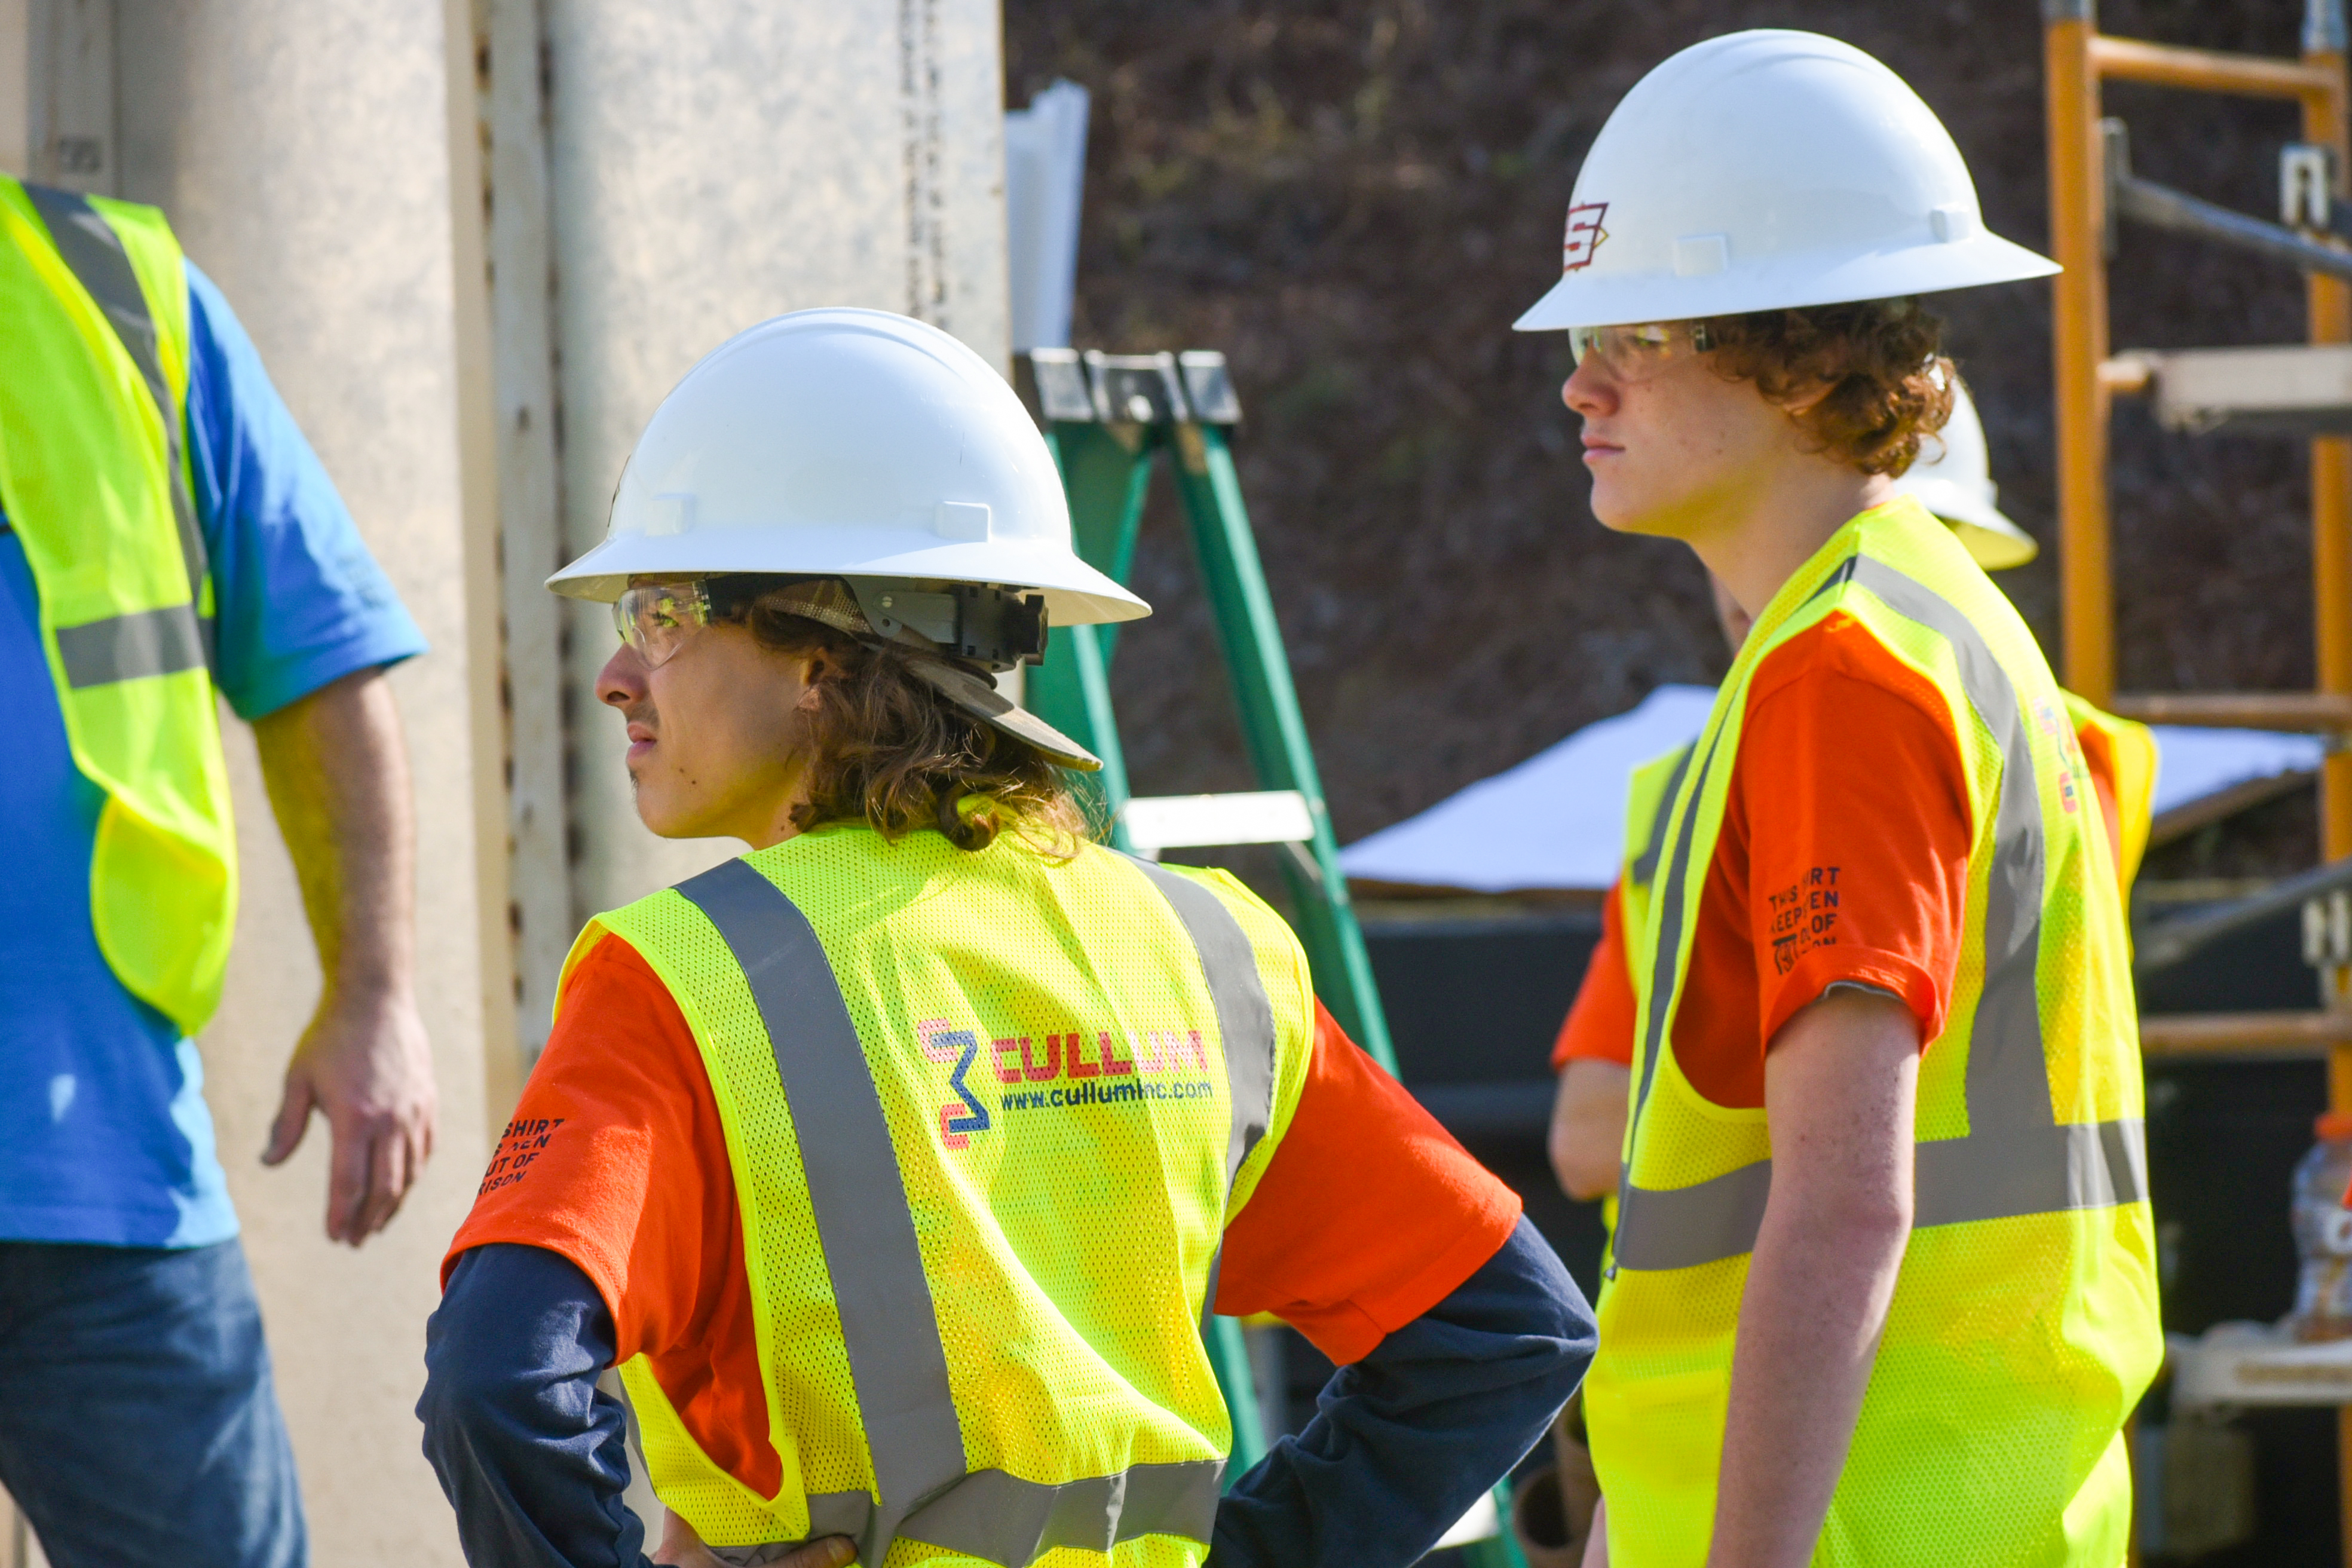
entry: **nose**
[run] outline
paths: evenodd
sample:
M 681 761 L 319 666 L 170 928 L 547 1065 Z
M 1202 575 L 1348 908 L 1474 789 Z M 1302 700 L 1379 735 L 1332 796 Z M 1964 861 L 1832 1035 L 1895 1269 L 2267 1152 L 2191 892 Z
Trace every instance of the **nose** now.
M 647 695 L 646 668 L 641 658 L 633 647 L 624 642 L 598 674 L 596 689 L 600 702 L 624 709 L 645 700 Z
M 1615 387 L 1591 359 L 1576 368 L 1563 384 L 1561 394 L 1563 403 L 1571 411 L 1587 417 L 1610 412 L 1615 405 Z

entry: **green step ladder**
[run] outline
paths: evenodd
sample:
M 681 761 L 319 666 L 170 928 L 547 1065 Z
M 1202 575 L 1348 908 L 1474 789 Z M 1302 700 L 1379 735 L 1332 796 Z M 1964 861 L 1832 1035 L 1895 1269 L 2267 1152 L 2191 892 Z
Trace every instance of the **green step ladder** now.
M 1119 629 L 1115 626 L 1054 626 L 1044 663 L 1028 670 L 1024 704 L 1103 759 L 1095 781 L 1117 847 L 1154 858 L 1165 848 L 1262 843 L 1277 846 L 1318 994 L 1340 1026 L 1392 1076 L 1398 1068 L 1363 939 L 1352 906 L 1276 619 L 1241 492 L 1227 434 L 1241 416 L 1223 355 L 1214 352 L 1122 355 L 1040 348 L 1027 353 L 1040 419 L 1068 496 L 1076 551 L 1088 563 L 1123 584 L 1129 581 L 1146 501 L 1161 451 L 1170 453 L 1258 790 L 1244 794 L 1138 800 L 1131 796 L 1108 680 Z M 1269 1447 L 1243 1327 L 1237 1320 L 1212 1315 L 1203 1339 L 1231 1414 L 1234 1442 L 1229 1481 L 1254 1466 Z M 1496 1487 L 1496 1534 L 1457 1543 L 1471 1568 L 1527 1568 L 1509 1528 L 1507 1483 Z

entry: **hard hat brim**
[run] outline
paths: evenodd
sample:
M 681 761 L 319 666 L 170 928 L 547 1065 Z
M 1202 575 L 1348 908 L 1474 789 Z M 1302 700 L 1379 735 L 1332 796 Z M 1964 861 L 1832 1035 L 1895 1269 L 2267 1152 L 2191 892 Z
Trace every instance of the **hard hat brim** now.
M 1824 267 L 1816 258 L 1796 255 L 1743 266 L 1735 256 L 1727 271 L 1687 278 L 1664 272 L 1613 276 L 1580 270 L 1565 275 L 1513 325 L 1516 331 L 1538 331 L 1693 319 L 1920 295 L 2051 276 L 2062 270 L 2057 263 L 1995 235 L 1981 232 L 1955 243 L 1930 242 L 1883 250 Z
M 1002 732 L 1029 745 L 1060 765 L 1082 772 L 1098 772 L 1102 765 L 1098 757 L 1034 713 L 1010 700 L 987 679 L 950 663 L 932 658 L 918 658 L 908 662 L 908 668 L 950 703 Z
M 546 587 L 563 596 L 605 603 L 616 601 L 634 575 L 683 576 L 748 573 L 811 576 L 845 575 L 990 584 L 1043 593 L 1050 624 L 1065 626 L 1124 622 L 1150 615 L 1150 605 L 1115 581 L 1068 553 L 998 540 L 945 543 L 928 532 L 907 530 L 901 548 L 893 550 L 870 529 L 842 529 L 835 540 L 828 530 L 803 530 L 793 539 L 790 559 L 782 559 L 773 544 L 747 531 L 712 530 L 707 534 L 627 534 L 610 538 L 546 580 Z
M 1958 484 L 1931 479 L 1904 483 L 1902 490 L 1951 527 L 1976 563 L 1987 572 L 2005 570 L 2025 564 L 2039 556 L 2039 542 L 1993 505 Z

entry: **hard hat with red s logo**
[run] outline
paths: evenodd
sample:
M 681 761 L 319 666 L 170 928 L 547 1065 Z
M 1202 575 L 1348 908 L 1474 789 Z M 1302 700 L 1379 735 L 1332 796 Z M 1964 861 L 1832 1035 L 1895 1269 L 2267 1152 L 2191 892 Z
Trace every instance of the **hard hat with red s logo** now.
M 1985 229 L 1974 184 L 1957 146 L 1931 110 L 1889 68 L 1860 49 L 1815 33 L 1762 28 L 1717 37 L 1681 51 L 1651 70 L 1619 103 L 1595 140 L 1578 177 L 1567 216 L 1561 279 L 1515 324 L 1526 331 L 1663 321 L 1906 296 L 2051 275 L 2057 265 Z

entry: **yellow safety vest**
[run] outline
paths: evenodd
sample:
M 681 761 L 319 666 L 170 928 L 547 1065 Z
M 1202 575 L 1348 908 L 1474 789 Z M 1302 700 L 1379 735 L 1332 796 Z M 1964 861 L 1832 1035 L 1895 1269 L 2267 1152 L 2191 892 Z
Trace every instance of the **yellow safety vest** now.
M 1650 897 L 1663 847 L 1667 822 L 1666 805 L 1679 787 L 1696 746 L 1692 742 L 1673 752 L 1636 766 L 1630 776 L 1624 840 L 1629 853 L 1621 869 L 1618 889 L 1620 925 L 1631 987 L 1637 998 L 1644 980 L 1635 955 L 1635 938 L 1646 921 Z M 1618 1215 L 1618 1195 L 1612 1192 L 1601 1197 L 1601 1208 L 1605 1237 L 1602 1267 L 1607 1267 L 1606 1238 L 1613 1237 Z
M 1635 933 L 1643 929 L 1668 825 L 1667 805 L 1675 795 L 1697 746 L 1695 742 L 1637 766 L 1630 776 L 1624 840 L 1629 851 L 1619 881 L 1620 917 L 1629 982 L 1637 998 L 1646 980 L 1635 953 Z M 2147 726 L 2109 713 L 2063 689 L 2061 694 L 2077 733 L 2095 731 L 2104 737 L 2115 763 L 2113 781 L 2119 819 L 2119 888 L 2128 893 L 2148 841 L 2158 758 L 2153 736 Z M 1605 1236 L 1613 1236 L 1617 1214 L 1617 1195 L 1612 1192 L 1600 1200 Z
M 1852 1447 L 1813 1559 L 1817 1564 L 2117 1564 L 2126 1551 L 2131 1498 L 2121 1426 L 2161 1360 L 2134 1008 L 2116 875 L 2064 703 L 2026 626 L 1941 523 L 1906 499 L 1854 518 L 1793 576 L 1759 617 L 1718 696 L 1689 773 L 1675 794 L 1648 920 L 1632 943 L 1645 969 L 1614 1262 L 1600 1304 L 1600 1351 L 1585 1389 L 1587 1420 L 1609 1510 L 1611 1560 L 1625 1568 L 1697 1568 L 1711 1535 L 1733 1348 L 1748 1265 L 1770 1187 L 1771 1147 L 1764 1110 L 1712 1105 L 1685 1079 L 1670 1047 L 1706 874 L 1714 854 L 1753 672 L 1776 647 L 1836 611 L 1852 616 L 1946 696 L 1961 744 L 1975 821 L 1968 927 L 1947 1026 L 1924 1058 L 1917 1093 L 1915 1226 Z M 1810 924 L 1834 903 L 1828 886 L 1805 889 L 1792 917 Z
M 623 1365 L 656 1493 L 715 1547 L 740 1547 L 845 1532 L 869 1564 L 1114 1562 L 1123 1568 L 1192 1568 L 1205 1558 L 1232 1433 L 1199 1333 L 1225 1224 L 1246 1202 L 1290 1123 L 1313 1049 L 1313 1002 L 1305 954 L 1283 922 L 1223 873 L 1177 872 L 1090 847 L 1065 864 L 1007 842 L 971 854 L 926 831 L 890 844 L 865 826 L 832 824 L 593 920 L 572 962 L 609 931 L 632 943 L 667 984 L 697 1038 L 723 1124 L 739 1200 L 780 1491 L 760 1498 L 698 1447 L 640 1355 Z
M 1629 852 L 1620 878 L 1620 919 L 1634 991 L 1638 996 L 1643 977 L 1633 960 L 1635 937 L 1646 924 L 1652 890 L 1664 848 L 1667 821 L 1666 805 L 1678 791 L 1696 748 L 1695 742 L 1636 767 L 1630 777 L 1624 841 Z
M 92 921 L 99 946 L 124 986 L 193 1036 L 218 1003 L 234 923 L 237 880 L 229 795 L 210 669 L 211 585 L 182 441 L 190 353 L 187 288 L 181 249 L 155 208 L 23 184 L 0 175 L 0 509 L 20 539 L 40 596 L 41 630 L 75 765 L 105 794 L 90 866 Z
M 2157 745 L 2148 726 L 2107 712 L 2070 691 L 2061 691 L 2076 733 L 2095 732 L 2103 739 L 2113 761 L 2112 782 L 2117 807 L 2118 886 L 2128 894 L 2145 855 L 2152 829 L 2152 805 L 2158 763 Z

